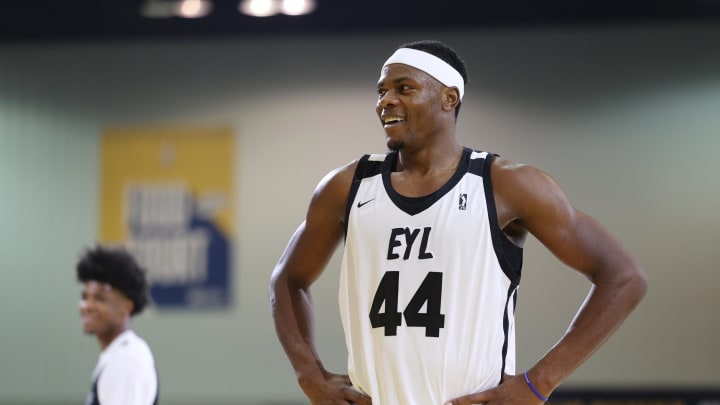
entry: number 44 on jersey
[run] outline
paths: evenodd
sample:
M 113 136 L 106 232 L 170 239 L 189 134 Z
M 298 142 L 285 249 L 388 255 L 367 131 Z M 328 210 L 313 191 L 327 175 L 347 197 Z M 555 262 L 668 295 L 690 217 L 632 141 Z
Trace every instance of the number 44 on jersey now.
M 369 316 L 371 324 L 373 328 L 383 327 L 385 336 L 397 336 L 397 328 L 402 325 L 403 316 L 408 327 L 424 327 L 426 337 L 439 337 L 440 329 L 444 327 L 444 321 L 445 315 L 440 312 L 441 308 L 442 284 L 443 274 L 439 272 L 429 272 L 424 279 L 405 308 L 403 312 L 398 312 L 398 295 L 400 279 L 400 271 L 388 271 L 383 276 L 374 297 Z M 403 245 L 404 238 L 405 251 L 402 256 L 405 261 L 410 257 L 414 243 L 420 234 L 421 229 L 392 228 L 388 251 L 388 260 L 393 260 L 402 257 L 394 250 Z M 422 230 L 422 236 L 419 248 L 418 259 L 429 259 L 434 257 L 427 249 L 431 227 L 427 227 Z M 426 313 L 419 312 L 426 303 Z M 384 303 L 384 312 L 380 312 L 383 308 Z

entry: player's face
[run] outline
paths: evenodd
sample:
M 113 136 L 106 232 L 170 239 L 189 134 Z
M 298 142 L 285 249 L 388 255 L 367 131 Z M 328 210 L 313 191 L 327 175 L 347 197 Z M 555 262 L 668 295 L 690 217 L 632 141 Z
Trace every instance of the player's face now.
M 412 143 L 420 142 L 433 134 L 438 130 L 436 116 L 442 112 L 441 91 L 443 87 L 441 83 L 423 71 L 403 64 L 391 64 L 383 68 L 377 85 L 378 99 L 376 107 L 376 112 L 386 133 L 386 141 L 389 148 L 395 150 L 401 149 Z
M 79 310 L 82 321 L 83 329 L 85 333 L 104 337 L 116 335 L 122 331 L 130 315 L 132 308 L 132 301 L 119 291 L 108 284 L 96 281 L 88 281 L 83 283 L 81 298 L 79 305 Z

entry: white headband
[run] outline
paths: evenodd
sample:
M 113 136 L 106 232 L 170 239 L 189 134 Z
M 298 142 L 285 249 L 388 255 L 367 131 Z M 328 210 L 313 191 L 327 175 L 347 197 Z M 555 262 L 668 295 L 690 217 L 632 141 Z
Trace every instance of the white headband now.
M 461 101 L 464 93 L 464 81 L 460 73 L 448 63 L 433 55 L 419 50 L 408 48 L 400 48 L 391 55 L 384 64 L 383 68 L 390 64 L 398 63 L 407 65 L 423 71 L 436 79 L 448 87 L 456 87 L 459 91 Z

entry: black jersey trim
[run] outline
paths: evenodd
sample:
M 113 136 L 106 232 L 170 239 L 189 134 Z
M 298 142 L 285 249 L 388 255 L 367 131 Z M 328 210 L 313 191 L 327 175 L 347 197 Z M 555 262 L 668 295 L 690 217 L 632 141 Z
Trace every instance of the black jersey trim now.
M 90 393 L 88 395 L 86 399 L 86 405 L 100 405 L 99 400 L 98 392 L 97 391 L 97 387 L 100 376 L 102 374 L 102 370 L 100 370 L 100 371 L 93 382 Z
M 504 377 L 506 366 L 507 355 L 509 343 L 509 328 L 510 318 L 511 314 L 509 314 L 509 303 L 512 298 L 513 302 L 513 314 L 515 310 L 515 305 L 517 297 L 517 285 L 511 285 L 508 291 L 503 317 L 503 325 L 504 339 L 502 349 L 502 365 L 499 378 L 499 383 L 501 383 Z
M 434 192 L 425 196 L 417 197 L 410 197 L 404 196 L 396 192 L 392 186 L 390 177 L 396 162 L 397 156 L 397 152 L 393 152 L 389 153 L 382 167 L 383 185 L 389 197 L 398 208 L 412 216 L 420 213 L 429 208 L 451 190 L 462 178 L 468 170 L 470 158 L 472 150 L 468 148 L 463 148 L 463 154 L 459 164 L 454 174 L 444 185 Z
M 523 257 L 523 249 L 510 241 L 499 226 L 490 172 L 495 155 L 489 153 L 483 163 L 482 175 L 487 204 L 487 208 L 490 224 L 492 241 L 496 256 L 503 271 L 513 285 L 517 286 L 520 282 Z
M 365 154 L 359 159 L 353 177 L 346 205 L 344 223 L 344 236 L 346 239 L 350 213 L 353 206 L 354 202 L 356 196 L 362 180 L 365 178 L 371 177 L 380 173 L 384 161 L 370 161 L 371 154 Z

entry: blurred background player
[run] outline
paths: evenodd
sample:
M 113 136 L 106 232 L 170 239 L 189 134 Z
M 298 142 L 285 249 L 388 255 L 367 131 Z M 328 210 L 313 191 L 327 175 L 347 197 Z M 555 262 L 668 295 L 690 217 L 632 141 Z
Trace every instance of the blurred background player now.
M 131 330 L 130 321 L 131 317 L 140 313 L 148 304 L 148 289 L 144 271 L 127 251 L 120 249 L 97 247 L 86 250 L 76 266 L 78 280 L 83 286 L 79 307 L 84 333 L 95 335 L 102 351 L 92 375 L 92 387 L 86 401 L 86 405 L 148 405 L 157 404 L 158 394 L 158 378 L 152 353 L 148 344 Z

